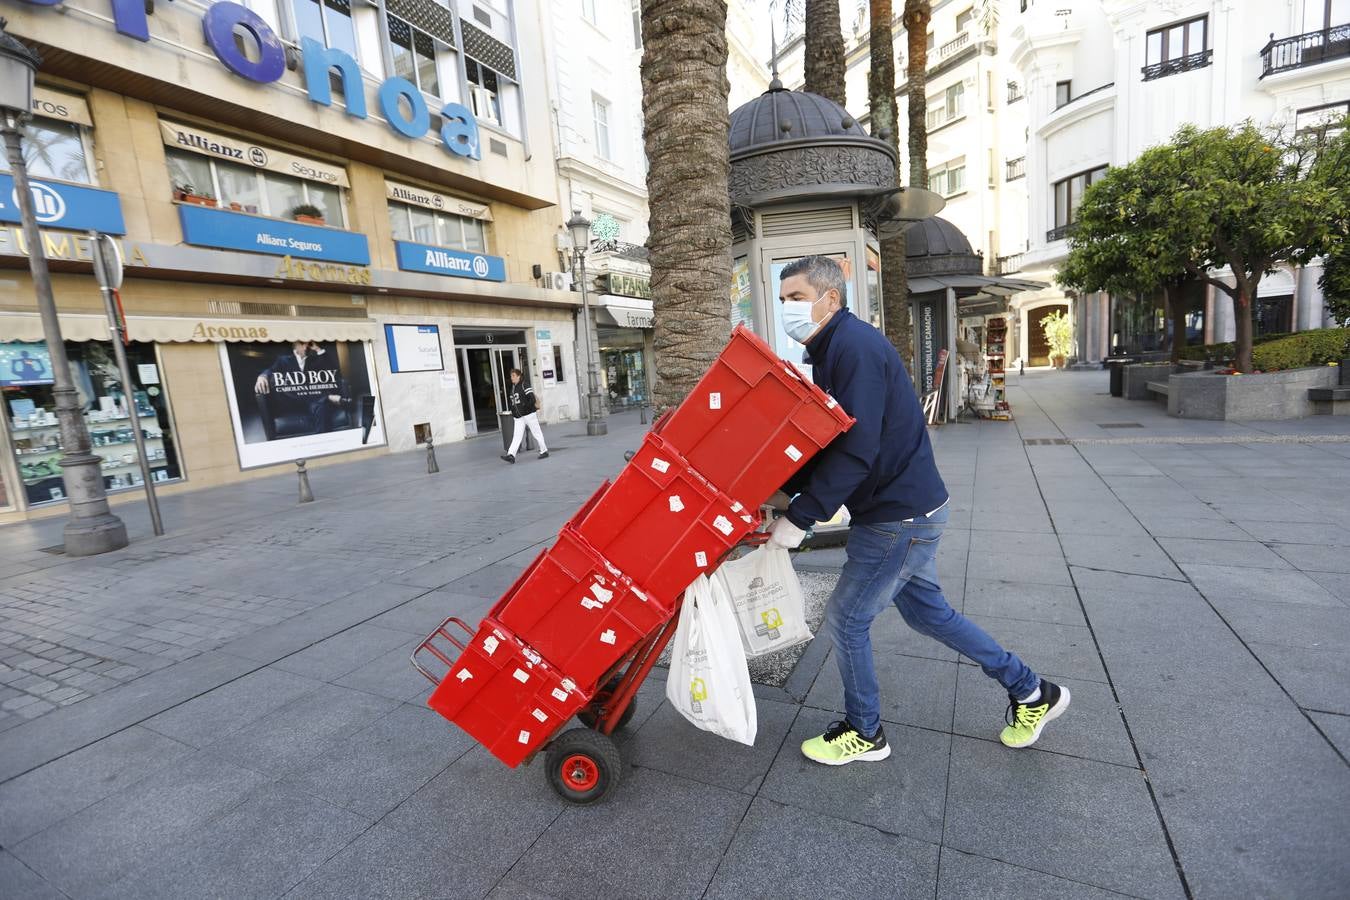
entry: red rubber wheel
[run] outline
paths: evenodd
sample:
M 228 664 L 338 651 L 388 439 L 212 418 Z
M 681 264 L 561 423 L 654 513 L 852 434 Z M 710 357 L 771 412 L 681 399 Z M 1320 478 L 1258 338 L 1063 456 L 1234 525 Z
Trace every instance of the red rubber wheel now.
M 546 775 L 553 790 L 566 801 L 577 804 L 594 803 L 606 797 L 617 785 L 621 775 L 622 761 L 615 744 L 609 737 L 586 728 L 575 728 L 560 735 L 549 747 L 546 758 Z

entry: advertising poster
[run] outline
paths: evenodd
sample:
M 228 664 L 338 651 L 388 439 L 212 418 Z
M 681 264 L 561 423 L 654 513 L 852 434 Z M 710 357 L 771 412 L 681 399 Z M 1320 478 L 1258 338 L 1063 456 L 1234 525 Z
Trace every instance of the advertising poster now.
M 0 344 L 0 386 L 26 386 L 52 384 L 54 379 L 50 357 L 45 343 L 7 342 Z
M 751 280 L 748 257 L 739 257 L 733 261 L 732 272 L 732 283 L 730 295 L 731 303 L 731 323 L 733 328 L 742 324 L 753 330 L 754 322 Z
M 409 325 L 387 324 L 384 327 L 391 372 L 400 373 L 439 371 L 444 369 L 439 330 L 437 325 Z
M 240 464 L 245 469 L 352 451 L 386 444 L 375 381 L 373 353 L 366 342 L 298 341 L 291 342 L 223 343 L 219 345 Z

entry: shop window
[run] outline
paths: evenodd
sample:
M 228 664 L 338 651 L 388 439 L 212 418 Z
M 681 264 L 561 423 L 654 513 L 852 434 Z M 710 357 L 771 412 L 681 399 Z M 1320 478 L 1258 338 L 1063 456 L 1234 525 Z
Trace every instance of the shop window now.
M 465 62 L 467 80 L 469 84 L 471 106 L 476 117 L 500 126 L 503 120 L 500 99 L 500 83 L 498 74 L 493 70 L 473 59 L 466 57 Z
M 1293 295 L 1258 297 L 1253 306 L 1253 336 L 1261 336 L 1291 333 L 1292 327 Z
M 966 170 L 965 157 L 960 157 L 929 171 L 929 189 L 946 197 L 950 197 L 965 192 L 966 188 L 965 178 Z
M 1055 217 L 1054 224 L 1056 230 L 1069 228 L 1076 219 L 1077 210 L 1081 204 L 1086 188 L 1103 177 L 1108 169 L 1105 165 L 1092 170 L 1074 175 L 1056 182 L 1053 186 L 1055 202 Z
M 1072 81 L 1059 81 L 1056 85 L 1056 109 L 1060 108 L 1069 104 L 1072 100 Z
M 632 0 L 631 8 L 633 29 L 633 44 L 634 48 L 639 50 L 643 48 L 642 36 L 640 0 Z
M 1200 53 L 1207 49 L 1207 15 L 1148 32 L 1146 38 L 1146 62 L 1150 66 L 1182 59 L 1188 56 Z
M 972 6 L 957 15 L 956 20 L 956 28 L 958 32 L 965 30 L 974 20 L 975 16 L 975 11 Z
M 564 364 L 564 354 L 560 345 L 554 344 L 552 347 L 555 377 L 558 383 L 566 383 Z
M 438 48 L 434 38 L 392 14 L 386 15 L 390 53 L 394 74 L 415 84 L 421 91 L 434 97 L 441 97 L 437 60 Z
M 601 97 L 593 95 L 593 114 L 597 155 L 606 160 L 612 160 L 613 156 L 610 135 L 610 103 Z
M 1350 113 L 1350 101 L 1341 101 L 1297 110 L 1295 120 L 1295 129 L 1298 134 L 1307 135 L 1325 131 L 1329 137 L 1339 134 L 1341 129 L 1340 124 Z
M 90 169 L 84 131 L 79 125 L 34 117 L 24 126 L 22 148 L 29 176 L 38 179 L 47 178 L 85 184 L 93 184 Z M 0 151 L 0 172 L 9 172 L 9 167 L 6 155 Z
M 153 480 L 160 482 L 182 478 L 175 433 L 154 344 L 133 341 L 126 348 L 133 380 L 131 399 L 125 396 L 110 342 L 66 342 L 70 367 L 95 454 L 101 457 L 105 488 L 110 491 L 137 487 L 143 483 L 127 406 L 133 402 L 139 416 Z M 49 377 L 51 363 L 44 344 L 0 343 L 0 392 L 9 420 L 22 488 L 29 506 L 65 500 L 64 486 L 59 461 L 62 451 L 52 386 Z M 23 360 L 23 376 L 13 362 Z
M 959 82 L 948 87 L 945 93 L 945 100 L 946 116 L 949 121 L 965 116 L 964 99 L 964 84 Z
M 388 206 L 394 239 L 427 244 L 470 252 L 485 253 L 487 248 L 485 223 L 476 219 L 438 212 L 407 204 L 390 202 Z
M 319 209 L 326 224 L 345 228 L 345 212 L 341 189 L 335 186 L 235 164 L 196 154 L 169 149 L 166 158 L 171 184 L 175 191 L 186 191 L 216 200 L 219 207 L 278 218 L 294 218 L 294 210 L 301 205 L 312 205 Z
M 358 60 L 354 23 L 349 0 L 292 0 L 296 26 L 299 36 L 309 38 L 328 47 L 342 50 Z

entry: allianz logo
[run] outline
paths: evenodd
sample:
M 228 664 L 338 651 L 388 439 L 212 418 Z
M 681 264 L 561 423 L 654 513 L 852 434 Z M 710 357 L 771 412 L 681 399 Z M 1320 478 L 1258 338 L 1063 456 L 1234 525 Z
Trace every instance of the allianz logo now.
M 30 190 L 36 218 L 39 224 L 48 225 L 58 223 L 65 217 L 67 210 L 66 201 L 57 190 L 41 182 L 30 182 Z M 20 205 L 17 187 L 11 193 L 11 201 L 16 208 Z M 0 202 L 0 209 L 4 209 L 4 204 Z
M 428 248 L 425 252 L 424 265 L 462 272 L 472 272 L 476 277 L 483 278 L 489 274 L 489 263 L 483 255 L 476 255 L 470 258 L 453 255 L 446 251 L 432 248 Z

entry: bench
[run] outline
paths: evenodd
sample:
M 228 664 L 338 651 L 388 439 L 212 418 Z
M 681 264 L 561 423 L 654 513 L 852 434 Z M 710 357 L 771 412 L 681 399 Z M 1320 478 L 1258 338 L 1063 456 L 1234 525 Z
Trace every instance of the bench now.
M 1157 396 L 1150 398 L 1155 400 L 1159 400 L 1165 403 L 1168 401 L 1170 390 L 1167 382 L 1147 382 L 1146 387 L 1147 391 Z
M 1314 388 L 1308 389 L 1308 396 L 1314 415 L 1350 415 L 1350 384 L 1336 387 Z

